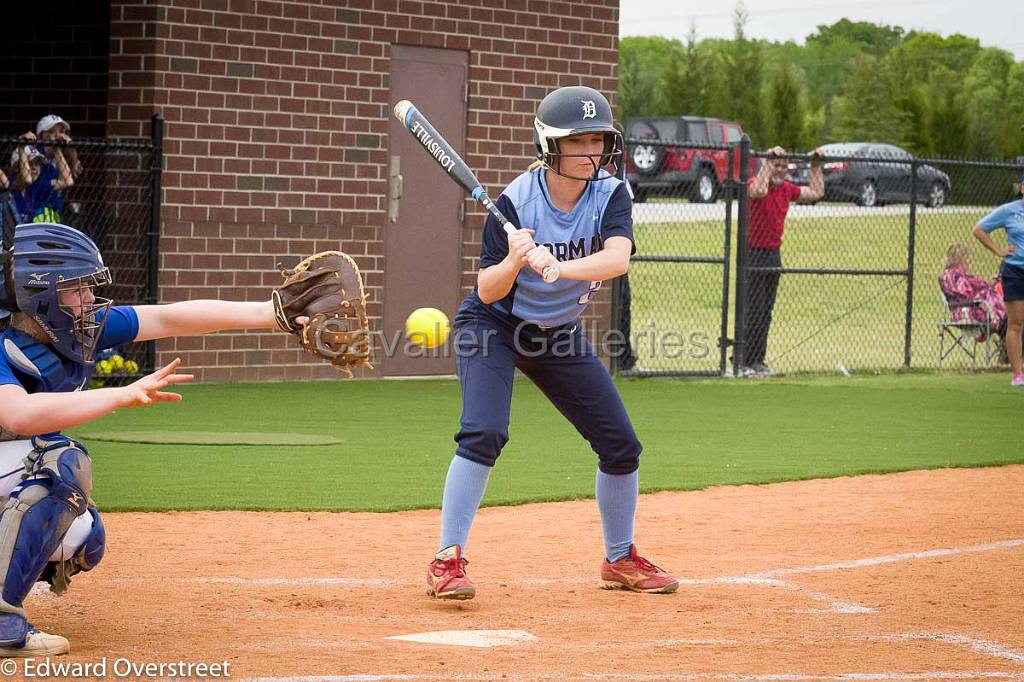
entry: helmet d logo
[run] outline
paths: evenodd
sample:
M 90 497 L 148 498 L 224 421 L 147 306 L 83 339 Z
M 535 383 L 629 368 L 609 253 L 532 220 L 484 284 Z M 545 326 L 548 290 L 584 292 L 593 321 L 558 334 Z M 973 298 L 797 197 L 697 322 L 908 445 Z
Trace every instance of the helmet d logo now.
M 595 102 L 591 100 L 581 100 L 582 108 L 582 119 L 596 118 L 597 114 L 596 109 Z

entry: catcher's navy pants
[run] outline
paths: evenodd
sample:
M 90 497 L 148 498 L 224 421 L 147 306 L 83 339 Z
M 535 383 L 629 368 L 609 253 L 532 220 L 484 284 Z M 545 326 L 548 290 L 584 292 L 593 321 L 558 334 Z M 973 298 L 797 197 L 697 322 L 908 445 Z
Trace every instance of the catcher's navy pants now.
M 462 302 L 453 325 L 453 341 L 462 393 L 463 409 L 459 432 L 455 435 L 458 456 L 492 467 L 507 441 L 514 373 L 517 368 L 530 378 L 590 444 L 599 457 L 599 470 L 614 475 L 631 473 L 637 469 L 642 448 L 620 397 L 606 369 L 591 347 L 581 324 L 571 323 L 561 327 L 544 329 L 493 310 L 471 294 Z M 550 453 L 553 458 L 562 453 Z

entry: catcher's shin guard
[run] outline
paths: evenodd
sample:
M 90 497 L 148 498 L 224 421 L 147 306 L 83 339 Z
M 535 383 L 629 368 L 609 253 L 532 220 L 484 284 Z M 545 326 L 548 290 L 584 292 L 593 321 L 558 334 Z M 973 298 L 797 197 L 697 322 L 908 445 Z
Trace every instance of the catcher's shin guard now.
M 72 522 L 91 507 L 92 472 L 90 459 L 81 444 L 60 436 L 46 439 L 38 437 L 33 439 L 34 450 L 26 460 L 27 479 L 12 493 L 0 516 L 0 611 L 26 617 L 22 604 L 32 586 L 40 577 L 49 559 L 60 545 Z M 6 643 L 0 639 L 0 647 Z

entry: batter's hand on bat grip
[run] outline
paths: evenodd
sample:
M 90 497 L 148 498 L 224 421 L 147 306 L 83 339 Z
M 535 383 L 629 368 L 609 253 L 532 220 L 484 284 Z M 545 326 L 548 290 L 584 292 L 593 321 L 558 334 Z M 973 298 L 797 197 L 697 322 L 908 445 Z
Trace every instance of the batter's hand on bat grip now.
M 558 262 L 546 247 L 534 245 L 526 255 L 526 262 L 548 283 L 552 283 L 559 278 Z M 513 236 L 520 232 L 527 232 L 530 236 L 530 244 L 533 244 L 532 238 L 533 230 L 518 230 L 510 223 L 506 222 L 503 226 L 509 236 L 510 250 L 512 250 Z M 515 242 L 521 242 L 521 238 L 515 238 Z

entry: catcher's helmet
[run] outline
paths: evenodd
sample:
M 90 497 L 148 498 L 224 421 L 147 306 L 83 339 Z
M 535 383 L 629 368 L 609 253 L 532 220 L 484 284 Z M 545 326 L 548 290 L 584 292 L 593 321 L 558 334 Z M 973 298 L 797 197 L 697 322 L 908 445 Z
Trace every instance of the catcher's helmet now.
M 605 97 L 598 91 L 584 86 L 569 86 L 560 88 L 548 94 L 539 104 L 534 123 L 534 139 L 537 157 L 547 167 L 558 174 L 581 180 L 601 179 L 614 176 L 621 161 L 623 145 L 621 133 L 616 129 L 610 105 Z M 602 133 L 605 141 L 602 155 L 587 155 L 594 165 L 594 172 L 589 178 L 579 178 L 560 172 L 558 160 L 562 155 L 557 142 L 564 138 L 587 133 Z M 611 166 L 610 174 L 601 175 L 599 171 L 606 166 Z
M 55 350 L 66 358 L 84 365 L 90 365 L 112 301 L 92 296 L 92 288 L 111 283 L 110 274 L 95 243 L 83 233 L 65 225 L 49 223 L 27 223 L 16 227 L 9 247 L 2 252 L 3 290 L 0 294 L 0 305 L 8 310 L 24 312 L 42 328 Z M 73 305 L 61 302 L 61 292 L 76 291 L 79 295 Z

